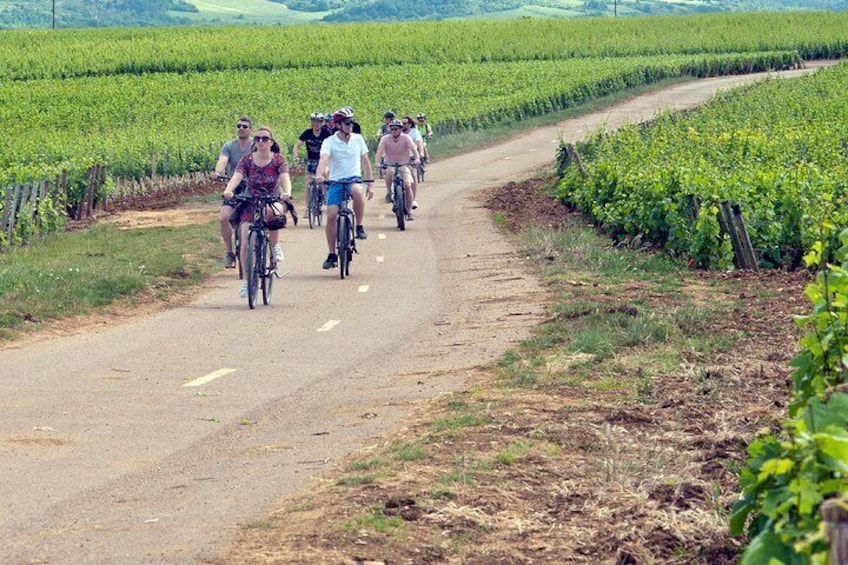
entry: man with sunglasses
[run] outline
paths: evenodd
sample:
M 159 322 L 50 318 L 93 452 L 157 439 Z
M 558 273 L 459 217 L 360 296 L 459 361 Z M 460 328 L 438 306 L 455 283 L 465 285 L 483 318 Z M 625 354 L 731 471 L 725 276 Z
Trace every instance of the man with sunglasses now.
M 209 176 L 213 181 L 222 176 L 232 177 L 239 162 L 243 156 L 252 153 L 252 121 L 247 116 L 241 116 L 237 122 L 237 137 L 225 143 L 222 148 L 214 170 Z M 233 227 L 230 222 L 230 218 L 234 210 L 235 204 L 233 200 L 224 198 L 220 209 L 219 218 L 221 236 L 224 242 L 226 251 L 225 266 L 229 268 L 235 268 L 235 256 L 233 248 Z M 244 183 L 240 183 L 234 194 L 239 194 L 244 191 L 245 187 Z
M 330 269 L 337 265 L 338 258 L 335 252 L 336 222 L 343 196 L 343 183 L 350 183 L 350 194 L 353 201 L 353 209 L 358 223 L 355 227 L 356 239 L 367 239 L 367 234 L 361 222 L 364 216 L 365 200 L 373 198 L 373 175 L 366 142 L 362 136 L 353 132 L 354 118 L 353 112 L 346 107 L 334 112 L 332 119 L 336 127 L 336 133 L 324 140 L 321 146 L 317 174 L 328 179 L 329 185 L 327 196 L 327 218 L 325 232 L 329 251 L 329 255 L 323 264 L 323 269 Z M 363 195 L 361 186 L 363 170 L 366 176 L 366 194 Z

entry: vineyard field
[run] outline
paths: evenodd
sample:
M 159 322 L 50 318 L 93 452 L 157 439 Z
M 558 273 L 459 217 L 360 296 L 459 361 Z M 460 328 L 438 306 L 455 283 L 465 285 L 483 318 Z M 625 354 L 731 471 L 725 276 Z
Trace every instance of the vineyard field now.
M 565 20 L 559 19 L 316 26 L 185 28 L 116 28 L 58 31 L 9 31 L 0 33 L 0 127 L 23 134 L 0 154 L 0 207 L 8 188 L 68 175 L 70 205 L 82 192 L 89 166 L 107 165 L 106 191 L 117 179 L 211 170 L 221 144 L 232 135 L 232 124 L 242 114 L 272 128 L 282 144 L 291 147 L 311 112 L 328 111 L 346 104 L 354 107 L 366 134 L 375 131 L 386 108 L 409 114 L 426 111 L 440 136 L 566 109 L 604 95 L 668 78 L 708 76 L 789 68 L 810 57 L 835 57 L 848 53 L 848 13 L 719 14 L 707 16 Z M 405 76 L 388 87 L 387 77 Z
M 824 222 L 848 226 L 848 98 L 848 63 L 821 70 L 810 76 L 789 81 L 769 80 L 720 97 L 700 110 L 684 116 L 667 115 L 645 129 L 635 125 L 610 136 L 600 133 L 586 146 L 586 179 L 569 166 L 559 185 L 559 197 L 577 207 L 617 238 L 640 235 L 664 247 L 670 252 L 705 267 L 730 267 L 733 256 L 730 240 L 721 236 L 716 214 L 722 201 L 740 205 L 753 246 L 766 266 L 791 266 L 821 235 Z
M 377 65 L 467 63 L 501 61 L 560 60 L 591 57 L 656 56 L 676 54 L 796 51 L 805 59 L 837 57 L 848 54 L 848 13 L 791 12 L 787 13 L 714 14 L 682 17 L 559 19 L 534 18 L 504 21 L 466 21 L 316 26 L 295 26 L 184 28 L 112 28 L 99 30 L 35 31 L 7 31 L 0 34 L 0 81 L 164 72 L 180 73 L 254 69 L 265 70 L 316 67 L 351 67 Z

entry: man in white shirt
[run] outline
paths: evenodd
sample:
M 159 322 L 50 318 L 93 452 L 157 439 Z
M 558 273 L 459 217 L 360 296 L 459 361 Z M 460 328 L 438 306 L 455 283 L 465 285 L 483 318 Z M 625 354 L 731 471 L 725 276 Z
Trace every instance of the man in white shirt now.
M 321 146 L 320 157 L 317 168 L 317 175 L 329 174 L 325 177 L 329 182 L 327 197 L 327 219 L 325 232 L 329 251 L 327 259 L 323 264 L 323 269 L 330 269 L 337 265 L 338 258 L 335 252 L 336 228 L 336 221 L 343 198 L 344 188 L 348 186 L 357 222 L 355 229 L 357 239 L 367 239 L 367 234 L 361 222 L 364 216 L 365 200 L 373 198 L 373 175 L 366 142 L 360 134 L 353 133 L 354 115 L 349 109 L 343 108 L 333 114 L 332 119 L 336 126 L 336 133 L 324 140 Z M 365 172 L 366 193 L 363 195 L 361 184 L 363 171 Z

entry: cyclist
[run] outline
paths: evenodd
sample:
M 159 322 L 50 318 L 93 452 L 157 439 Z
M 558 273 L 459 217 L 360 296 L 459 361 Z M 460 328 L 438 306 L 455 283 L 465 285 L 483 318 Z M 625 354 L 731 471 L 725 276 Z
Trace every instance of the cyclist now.
M 389 110 L 384 113 L 384 123 L 377 129 L 376 136 L 378 143 L 383 136 L 389 134 L 390 132 L 389 124 L 395 119 L 396 115 L 393 111 Z M 384 178 L 384 172 L 381 166 L 378 170 L 380 178 Z M 391 198 L 389 192 L 385 198 L 385 203 L 391 203 Z M 378 162 L 378 166 L 383 164 L 382 162 Z
M 237 165 L 243 156 L 252 152 L 252 121 L 247 116 L 241 116 L 237 122 L 237 137 L 225 143 L 221 150 L 213 172 L 208 175 L 213 181 L 225 175 L 232 178 Z M 230 268 L 235 268 L 235 257 L 232 240 L 233 227 L 230 221 L 235 205 L 231 199 L 223 198 L 219 214 L 220 232 L 226 248 L 225 267 Z M 235 194 L 241 193 L 245 188 L 244 184 L 240 184 L 235 190 Z
M 335 124 L 332 119 L 332 112 L 328 112 L 324 114 L 325 119 L 323 128 L 327 130 L 331 134 L 335 133 L 336 129 L 335 128 Z
M 252 194 L 280 194 L 283 200 L 287 200 L 291 193 L 291 182 L 287 163 L 271 130 L 266 127 L 260 127 L 253 138 L 253 152 L 246 155 L 241 159 L 223 193 L 225 199 L 232 199 L 237 186 L 244 180 Z M 248 230 L 253 220 L 253 203 L 245 202 L 240 207 L 237 213 L 241 235 L 241 247 L 239 251 L 242 263 L 246 265 Z M 279 232 L 273 229 L 270 234 L 270 241 L 273 246 L 274 257 L 278 261 L 282 261 L 284 257 L 282 248 L 279 243 Z M 285 208 L 281 202 L 267 206 L 265 214 L 276 218 L 285 217 Z M 247 280 L 241 284 L 240 293 L 241 298 L 247 297 Z
M 424 155 L 424 150 L 423 139 L 421 133 L 417 129 L 411 116 L 405 116 L 402 121 L 403 127 L 402 131 L 410 136 L 415 144 L 419 155 Z M 414 210 L 418 208 L 417 197 L 417 192 L 418 184 L 416 175 L 412 175 L 412 190 L 413 194 L 412 203 L 412 209 Z
M 413 201 L 412 186 L 413 177 L 409 164 L 411 154 L 413 158 L 413 164 L 417 165 L 420 161 L 420 156 L 417 148 L 409 135 L 401 132 L 402 124 L 399 120 L 393 120 L 389 123 L 390 133 L 382 137 L 375 154 L 375 167 L 384 162 L 389 165 L 401 164 L 397 171 L 402 178 L 407 196 L 407 206 Z M 388 168 L 385 175 L 385 181 L 387 193 L 386 200 L 391 201 L 392 184 L 394 179 L 394 168 Z M 404 211 L 407 220 L 413 220 L 410 208 Z
M 308 186 L 312 181 L 316 174 L 316 170 L 320 156 L 320 150 L 322 141 L 333 134 L 323 127 L 324 121 L 324 115 L 319 112 L 315 112 L 310 115 L 311 128 L 302 132 L 294 146 L 292 151 L 293 163 L 300 163 L 299 152 L 301 145 L 306 145 L 307 155 L 307 160 L 306 173 L 304 176 L 307 189 L 305 192 L 306 203 L 308 207 Z
M 331 117 L 336 126 L 336 133 L 324 140 L 321 147 L 318 168 L 319 180 L 328 171 L 329 188 L 327 195 L 327 221 L 325 230 L 329 254 L 323 265 L 323 269 L 330 269 L 337 265 L 338 258 L 335 253 L 336 221 L 343 196 L 343 186 L 340 181 L 351 182 L 350 191 L 356 219 L 359 224 L 355 226 L 355 238 L 360 239 L 367 239 L 367 234 L 362 222 L 364 215 L 365 201 L 361 186 L 363 169 L 367 179 L 373 179 L 371 164 L 368 155 L 368 147 L 363 137 L 352 132 L 354 120 L 354 114 L 346 108 L 338 109 Z M 366 180 L 366 198 L 373 199 L 373 180 Z
M 423 112 L 416 115 L 417 124 L 417 128 L 422 136 L 424 152 L 422 156 L 422 161 L 426 163 L 430 161 L 430 158 L 427 146 L 429 139 L 432 137 L 433 133 L 431 125 L 427 121 L 427 117 Z
M 356 134 L 361 135 L 361 126 L 358 121 L 354 117 L 352 124 L 352 133 Z M 352 116 L 354 115 L 354 111 L 352 107 L 348 106 L 343 106 L 342 110 L 343 109 L 346 111 Z
M 390 125 L 392 121 L 396 119 L 396 115 L 393 111 L 389 110 L 384 113 L 384 122 L 378 129 L 376 135 L 378 142 L 382 137 L 391 133 L 390 129 Z

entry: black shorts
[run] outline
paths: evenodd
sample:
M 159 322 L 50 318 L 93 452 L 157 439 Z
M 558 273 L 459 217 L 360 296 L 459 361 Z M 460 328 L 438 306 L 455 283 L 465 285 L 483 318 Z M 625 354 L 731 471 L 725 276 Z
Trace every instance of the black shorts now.
M 307 172 L 311 175 L 315 175 L 316 169 L 317 171 L 318 160 L 313 160 L 311 159 L 307 161 Z

